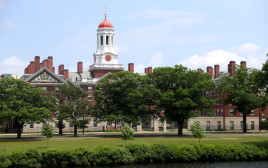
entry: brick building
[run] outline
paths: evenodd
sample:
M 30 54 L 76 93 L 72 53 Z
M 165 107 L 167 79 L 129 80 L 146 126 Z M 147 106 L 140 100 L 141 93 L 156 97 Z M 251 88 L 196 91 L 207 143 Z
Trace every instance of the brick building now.
M 77 72 L 69 72 L 69 70 L 65 68 L 63 64 L 59 65 L 57 71 L 53 64 L 53 57 L 51 56 L 41 62 L 39 56 L 35 56 L 34 61 L 31 61 L 29 65 L 25 68 L 24 75 L 20 78 L 49 92 L 54 92 L 57 88 L 65 83 L 73 83 L 88 93 L 88 99 L 94 107 L 95 103 L 93 94 L 94 88 L 100 80 L 104 78 L 109 74 L 118 72 L 124 70 L 123 65 L 118 63 L 118 55 L 114 48 L 114 38 L 115 36 L 113 26 L 107 19 L 105 14 L 104 20 L 99 25 L 97 31 L 97 49 L 93 56 L 94 64 L 91 65 L 87 71 L 83 71 L 83 62 L 77 62 Z M 220 129 L 234 130 L 238 129 L 242 129 L 241 124 L 242 116 L 239 112 L 234 115 L 234 107 L 231 105 L 216 104 L 213 108 L 214 116 L 210 118 L 205 112 L 195 111 L 201 116 L 199 117 L 190 119 L 186 125 L 189 129 L 195 119 L 200 122 L 207 130 Z M 258 129 L 259 113 L 258 109 L 253 110 L 251 115 L 249 115 L 247 120 L 248 128 Z M 91 120 L 86 131 L 98 131 L 104 128 L 108 128 L 113 125 L 107 122 L 97 123 L 91 117 Z M 211 74 L 212 78 L 216 84 L 220 73 L 220 66 L 215 64 L 214 69 L 210 66 L 207 67 L 207 73 Z M 42 127 L 42 123 L 40 124 L 29 124 L 25 126 L 24 131 L 27 132 L 40 132 Z M 161 122 L 158 120 L 153 120 L 149 126 L 154 128 L 154 131 L 159 131 L 158 126 L 164 127 L 166 126 L 165 122 Z M 222 93 L 207 91 L 205 94 L 213 99 L 223 96 Z M 230 61 L 228 68 L 228 72 L 230 75 L 234 73 L 233 69 L 235 65 L 235 61 Z M 64 131 L 73 131 L 72 123 L 66 122 Z M 268 116 L 268 109 L 261 113 L 263 120 L 267 120 Z M 134 64 L 130 63 L 128 66 L 128 70 L 134 73 Z M 152 66 L 145 69 L 145 74 L 153 72 Z M 246 66 L 246 62 L 244 61 L 240 63 Z M 141 125 L 136 128 L 141 131 Z M 201 69 L 197 69 L 201 72 L 205 72 Z M 55 122 L 55 130 L 57 125 Z M 120 122 L 118 126 L 120 128 Z

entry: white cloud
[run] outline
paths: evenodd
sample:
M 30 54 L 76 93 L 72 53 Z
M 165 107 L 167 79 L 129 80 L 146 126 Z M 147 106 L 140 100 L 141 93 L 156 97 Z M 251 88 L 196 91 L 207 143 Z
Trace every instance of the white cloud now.
M 258 51 L 260 48 L 259 46 L 253 43 L 247 43 L 243 44 L 234 48 L 233 50 L 241 53 L 246 53 Z
M 204 54 L 200 55 L 194 55 L 187 59 L 179 63 L 191 69 L 194 69 L 201 68 L 206 71 L 206 67 L 209 66 L 214 66 L 215 64 L 219 64 L 221 69 L 221 71 L 226 71 L 228 66 L 228 63 L 231 61 L 236 61 L 236 63 L 240 63 L 240 61 L 246 61 L 246 58 L 238 55 L 238 54 L 222 50 L 216 50 L 209 52 L 205 52 Z
M 26 67 L 28 63 L 25 61 L 24 61 L 17 57 L 13 56 L 5 59 L 1 62 L 0 63 L 0 74 L 5 73 L 10 73 L 15 75 L 16 74 L 20 75 L 24 74 L 24 70 Z
M 10 19 L 9 18 L 5 18 L 7 19 L 4 19 L 2 23 L 3 23 L 4 26 L 8 28 L 11 27 L 11 28 L 15 26 L 14 22 Z
M 145 68 L 150 67 L 154 68 L 159 67 L 162 63 L 163 54 L 159 52 L 156 52 L 152 57 L 149 63 L 150 64 L 144 65 L 146 64 L 140 64 L 134 65 L 134 71 L 137 73 L 145 73 Z
M 163 56 L 162 53 L 158 52 L 154 54 L 149 63 L 149 66 L 156 67 L 160 66 L 162 64 L 162 60 Z
M 0 0 L 0 8 L 3 8 L 5 6 L 5 2 L 2 0 Z

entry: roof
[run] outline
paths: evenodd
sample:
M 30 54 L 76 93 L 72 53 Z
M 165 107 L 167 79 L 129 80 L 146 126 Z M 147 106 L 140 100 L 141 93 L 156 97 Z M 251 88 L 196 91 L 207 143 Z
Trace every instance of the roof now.
M 113 28 L 113 25 L 106 19 L 106 15 L 105 18 L 99 25 L 98 28 Z

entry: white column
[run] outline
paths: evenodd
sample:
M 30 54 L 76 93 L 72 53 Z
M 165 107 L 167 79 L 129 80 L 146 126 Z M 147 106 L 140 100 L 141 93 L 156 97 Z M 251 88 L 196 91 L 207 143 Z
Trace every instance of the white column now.
M 155 132 L 159 132 L 159 123 L 158 119 L 154 119 L 153 122 L 154 127 L 153 131 Z

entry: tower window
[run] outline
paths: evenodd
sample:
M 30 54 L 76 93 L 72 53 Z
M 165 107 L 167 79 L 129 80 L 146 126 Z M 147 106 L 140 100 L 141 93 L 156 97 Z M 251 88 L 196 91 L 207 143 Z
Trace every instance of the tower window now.
M 111 36 L 111 43 L 113 46 L 113 36 Z
M 106 45 L 109 45 L 109 36 L 106 36 Z
M 103 36 L 101 36 L 101 45 L 103 45 Z

